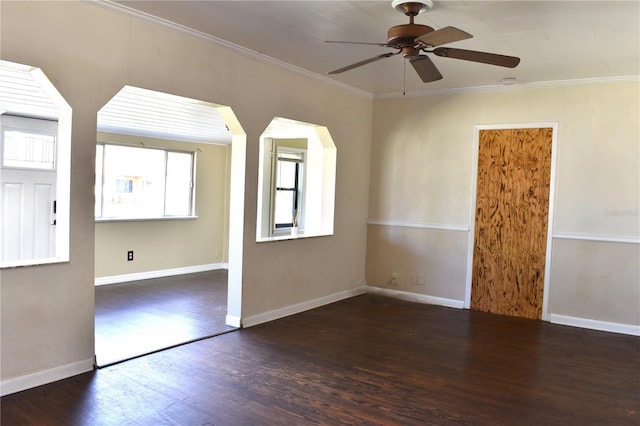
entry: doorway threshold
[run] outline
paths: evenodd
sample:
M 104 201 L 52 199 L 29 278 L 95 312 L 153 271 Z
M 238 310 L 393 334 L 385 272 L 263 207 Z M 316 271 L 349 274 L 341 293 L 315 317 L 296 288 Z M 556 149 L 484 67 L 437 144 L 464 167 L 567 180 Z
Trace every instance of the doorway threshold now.
M 214 334 L 202 337 L 196 338 L 186 341 L 179 343 L 174 344 L 164 347 L 152 350 L 142 353 L 130 356 L 125 358 L 107 361 L 103 363 L 99 362 L 98 358 L 96 356 L 96 368 L 100 369 L 109 367 L 135 359 L 139 358 L 156 353 L 164 351 L 189 344 L 208 339 L 240 330 L 240 328 L 236 327 L 227 326 L 228 329 Z

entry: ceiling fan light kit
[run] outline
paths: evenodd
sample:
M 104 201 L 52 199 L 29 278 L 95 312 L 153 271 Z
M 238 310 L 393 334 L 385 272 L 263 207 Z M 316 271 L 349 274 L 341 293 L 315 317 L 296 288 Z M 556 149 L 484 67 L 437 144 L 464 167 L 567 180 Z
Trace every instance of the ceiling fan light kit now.
M 414 17 L 433 8 L 433 2 L 429 0 L 410 1 L 400 0 L 393 0 L 391 4 L 393 8 L 409 17 L 409 23 L 392 27 L 387 31 L 387 43 L 346 42 L 342 41 L 327 41 L 333 43 L 367 44 L 396 49 L 396 52 L 390 52 L 367 59 L 330 72 L 327 74 L 338 74 L 382 59 L 400 54 L 406 59 L 408 59 L 423 82 L 432 82 L 443 78 L 433 62 L 427 56 L 421 53 L 433 54 L 437 56 L 512 68 L 516 67 L 521 60 L 517 57 L 446 47 L 438 48 L 442 45 L 471 38 L 471 34 L 457 28 L 449 26 L 436 30 L 429 26 L 414 23 Z

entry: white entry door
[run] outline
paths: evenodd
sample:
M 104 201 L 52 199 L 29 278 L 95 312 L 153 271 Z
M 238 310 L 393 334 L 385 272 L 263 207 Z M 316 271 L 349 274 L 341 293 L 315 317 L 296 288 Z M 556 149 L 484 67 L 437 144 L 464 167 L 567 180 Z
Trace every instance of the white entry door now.
M 56 257 L 56 237 L 55 208 L 57 175 L 56 168 L 56 148 L 57 122 L 53 121 L 14 116 L 3 114 L 0 118 L 0 225 L 0 262 L 17 262 Z
M 49 258 L 55 256 L 55 215 L 56 171 L 2 169 L 2 246 L 1 261 L 14 261 Z

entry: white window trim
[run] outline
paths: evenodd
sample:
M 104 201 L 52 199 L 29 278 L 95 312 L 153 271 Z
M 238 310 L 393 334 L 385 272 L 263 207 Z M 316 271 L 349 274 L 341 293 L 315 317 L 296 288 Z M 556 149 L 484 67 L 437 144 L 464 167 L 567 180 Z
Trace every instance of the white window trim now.
M 299 221 L 297 226 L 299 234 L 304 234 L 304 211 L 306 187 L 307 159 L 307 149 L 293 147 L 281 144 L 276 141 L 274 148 L 273 162 L 272 167 L 271 190 L 270 222 L 271 236 L 276 236 L 290 235 L 292 231 L 292 227 L 284 227 L 276 228 L 275 217 L 275 210 L 277 187 L 277 175 L 279 157 L 279 153 L 285 153 L 302 154 L 302 161 L 291 160 L 302 164 L 302 185 L 298 187 L 299 192 L 298 197 L 298 213 Z
M 170 215 L 142 217 L 112 217 L 94 216 L 95 223 L 128 222 L 161 221 L 172 220 L 193 220 L 198 219 L 196 213 L 196 189 L 197 185 L 196 178 L 197 152 L 193 151 L 175 149 L 171 148 L 160 147 L 142 146 L 109 142 L 98 142 L 97 145 L 108 146 L 115 146 L 164 151 L 165 155 L 165 183 L 166 181 L 166 167 L 167 153 L 172 152 L 189 154 L 192 156 L 191 175 L 190 215 Z M 165 189 L 163 204 L 163 211 L 166 211 L 166 191 Z M 104 154 L 102 170 L 103 175 L 101 181 L 104 187 Z M 103 213 L 104 203 L 104 198 L 101 201 L 101 214 Z M 102 187 L 99 193 L 99 197 L 104 197 Z

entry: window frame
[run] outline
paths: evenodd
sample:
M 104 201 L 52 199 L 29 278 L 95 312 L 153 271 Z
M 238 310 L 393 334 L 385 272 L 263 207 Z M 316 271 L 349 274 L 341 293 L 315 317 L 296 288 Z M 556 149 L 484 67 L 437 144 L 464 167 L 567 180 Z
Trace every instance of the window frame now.
M 3 125 L 0 136 L 2 149 L 0 151 L 0 167 L 6 169 L 32 171 L 36 171 L 57 172 L 58 162 L 58 134 L 57 129 L 54 131 L 49 131 L 33 128 L 34 124 L 39 122 L 54 123 L 58 126 L 58 121 L 44 118 L 36 118 L 6 114 L 6 117 L 14 120 L 14 124 Z M 11 165 L 5 165 L 6 132 L 16 132 L 26 134 L 42 136 L 47 136 L 53 138 L 53 159 L 51 168 L 28 167 Z M 39 127 L 37 124 L 35 127 Z
M 307 150 L 302 148 L 298 148 L 285 145 L 276 142 L 273 156 L 272 175 L 272 202 L 270 224 L 271 234 L 275 236 L 291 233 L 291 229 L 295 227 L 293 222 L 281 223 L 276 223 L 276 203 L 278 191 L 294 191 L 294 210 L 297 217 L 296 226 L 301 232 L 304 228 L 303 220 L 304 216 L 304 205 L 306 181 L 306 172 Z M 295 183 L 293 188 L 277 188 L 279 165 L 279 161 L 286 162 L 292 162 L 296 164 L 295 177 Z M 287 154 L 296 156 L 300 158 L 288 158 L 283 156 Z
M 96 222 L 111 222 L 172 220 L 197 219 L 196 210 L 196 175 L 197 155 L 197 151 L 175 149 L 173 148 L 134 145 L 109 142 L 98 142 L 96 145 L 96 171 L 101 170 L 102 174 L 99 179 L 96 175 L 96 208 L 99 202 L 100 208 L 100 216 L 95 215 L 94 209 L 94 217 Z M 125 147 L 139 149 L 161 151 L 164 153 L 163 158 L 163 178 L 162 205 L 163 215 L 143 216 L 112 216 L 104 217 L 104 203 L 105 167 L 105 146 Z M 168 158 L 171 153 L 186 154 L 191 155 L 191 160 L 189 188 L 189 211 L 187 215 L 167 215 L 167 190 Z M 98 146 L 102 146 L 102 164 L 98 166 Z M 98 192 L 98 182 L 102 183 Z

